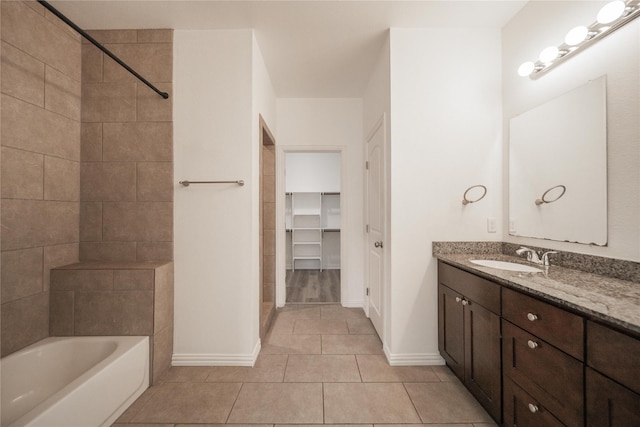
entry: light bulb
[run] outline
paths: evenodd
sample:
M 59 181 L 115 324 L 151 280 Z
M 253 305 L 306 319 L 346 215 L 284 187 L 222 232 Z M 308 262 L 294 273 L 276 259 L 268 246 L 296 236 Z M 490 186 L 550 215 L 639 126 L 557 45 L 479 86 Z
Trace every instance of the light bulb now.
M 626 7 L 624 1 L 620 0 L 616 0 L 607 4 L 601 8 L 597 15 L 597 21 L 601 24 L 605 24 L 610 23 L 622 16 Z
M 525 62 L 518 67 L 518 72 L 519 76 L 525 77 L 530 75 L 533 71 L 535 67 L 534 63 L 529 61 L 530 62 Z
M 557 58 L 559 51 L 557 47 L 555 46 L 550 46 L 546 48 L 540 53 L 539 58 L 541 62 L 546 63 L 550 62 Z
M 584 26 L 577 26 L 568 32 L 565 38 L 565 43 L 570 46 L 573 46 L 578 44 L 585 40 L 588 34 L 588 29 Z

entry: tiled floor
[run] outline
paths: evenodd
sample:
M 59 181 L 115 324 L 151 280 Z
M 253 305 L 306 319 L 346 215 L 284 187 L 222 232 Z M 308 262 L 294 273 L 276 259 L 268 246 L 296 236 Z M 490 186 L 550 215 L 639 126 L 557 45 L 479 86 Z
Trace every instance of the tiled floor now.
M 279 311 L 270 334 L 266 339 L 255 367 L 174 367 L 161 378 L 160 383 L 146 391 L 120 418 L 114 427 L 163 427 L 212 426 L 218 424 L 231 424 L 235 426 L 272 427 L 304 425 L 310 427 L 324 424 L 372 427 L 425 424 L 432 426 L 465 427 L 496 426 L 487 414 L 445 366 L 392 367 L 387 364 L 380 342 L 371 324 L 361 309 L 349 309 L 336 305 L 289 305 Z

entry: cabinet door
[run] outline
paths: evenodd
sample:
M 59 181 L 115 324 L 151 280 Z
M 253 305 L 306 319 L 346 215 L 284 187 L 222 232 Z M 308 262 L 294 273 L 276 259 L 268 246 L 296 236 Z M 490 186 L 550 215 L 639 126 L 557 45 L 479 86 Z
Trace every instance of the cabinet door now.
M 464 381 L 464 313 L 462 303 L 462 296 L 445 286 L 439 285 L 438 291 L 439 295 L 438 325 L 439 347 L 440 353 L 454 373 L 458 378 Z
M 535 336 L 521 329 L 507 321 L 503 319 L 502 323 L 503 341 L 503 364 L 504 374 L 525 390 L 540 403 L 566 424 L 570 426 L 584 426 L 584 368 L 582 363 Z
M 501 378 L 501 354 L 500 317 L 473 301 L 466 301 L 464 314 L 465 322 L 465 383 L 471 392 L 493 418 L 500 421 L 502 413 Z
M 556 418 L 542 405 L 517 385 L 507 378 L 504 378 L 504 427 L 563 427 L 566 426 Z
M 600 374 L 588 367 L 586 369 L 586 394 L 587 416 L 587 427 L 633 427 L 640 426 L 640 395 L 637 394 Z

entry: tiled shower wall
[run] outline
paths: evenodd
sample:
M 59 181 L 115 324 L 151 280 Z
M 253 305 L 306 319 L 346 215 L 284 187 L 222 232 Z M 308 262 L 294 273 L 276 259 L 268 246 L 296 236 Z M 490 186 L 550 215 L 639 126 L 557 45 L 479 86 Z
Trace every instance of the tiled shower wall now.
M 1 94 L 1 193 L 2 203 L 0 215 L 2 224 L 1 259 L 1 350 L 3 356 L 49 335 L 49 272 L 51 268 L 76 262 L 78 258 L 80 179 L 81 41 L 77 35 L 36 2 L 1 1 L 2 73 Z
M 165 100 L 132 77 L 91 45 L 83 43 L 78 35 L 35 1 L 1 1 L 2 68 L 0 124 L 1 130 L 0 180 L 1 258 L 1 352 L 3 356 L 48 336 L 50 332 L 50 269 L 85 260 L 165 261 L 172 259 L 172 99 Z M 171 92 L 172 66 L 172 31 L 168 30 L 96 31 L 95 37 L 107 43 L 109 48 L 163 90 Z
M 170 99 L 164 99 L 131 75 L 114 61 L 85 40 L 82 45 L 82 150 L 80 204 L 80 260 L 85 261 L 170 261 L 173 257 L 173 207 L 172 88 L 173 30 L 115 30 L 111 31 L 93 31 L 89 33 L 126 63 L 160 89 L 170 94 Z

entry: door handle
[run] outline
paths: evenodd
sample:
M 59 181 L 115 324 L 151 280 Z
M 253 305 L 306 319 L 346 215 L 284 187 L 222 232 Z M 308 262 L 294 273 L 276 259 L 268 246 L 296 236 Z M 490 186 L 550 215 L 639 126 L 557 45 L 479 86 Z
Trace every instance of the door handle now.
M 381 241 L 376 241 L 374 244 L 375 247 L 378 248 L 383 248 L 383 242 Z

